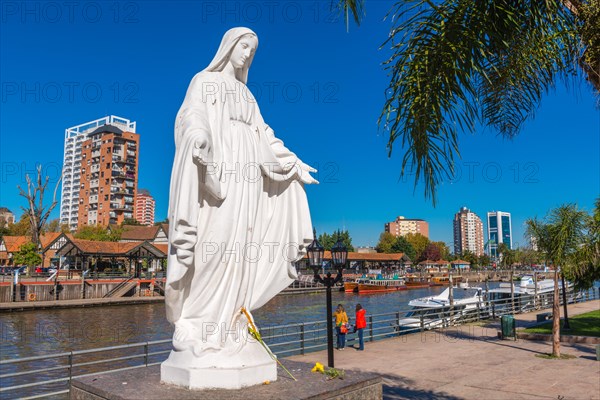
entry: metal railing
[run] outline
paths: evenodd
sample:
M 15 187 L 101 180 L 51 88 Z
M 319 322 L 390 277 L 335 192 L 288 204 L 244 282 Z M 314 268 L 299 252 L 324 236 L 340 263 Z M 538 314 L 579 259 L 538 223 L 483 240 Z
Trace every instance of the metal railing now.
M 88 376 L 157 365 L 164 361 L 171 350 L 171 338 L 167 339 L 46 355 L 5 360 L 0 360 L 0 398 L 17 398 L 30 399 L 63 395 L 69 393 L 69 384 L 72 379 Z M 438 307 L 420 309 L 420 313 L 408 320 L 405 315 L 415 310 L 404 309 L 394 312 L 368 315 L 364 336 L 364 341 L 372 341 L 400 336 L 405 334 L 449 327 L 482 320 L 492 320 L 506 314 L 530 312 L 552 305 L 553 293 L 541 295 L 522 295 L 513 301 L 509 298 L 500 300 L 490 301 L 486 299 L 466 307 L 457 302 L 455 306 L 442 308 Z M 261 336 L 277 356 L 282 357 L 322 350 L 327 347 L 327 321 L 311 321 L 301 323 L 261 327 Z M 598 287 L 585 291 L 568 293 L 567 303 L 581 302 L 600 299 Z M 351 335 L 347 340 L 350 345 L 357 339 Z
M 132 281 L 135 277 L 136 276 L 132 275 L 127 277 L 123 281 L 118 284 L 112 289 L 103 296 L 103 298 L 106 298 L 111 297 L 117 292 Z

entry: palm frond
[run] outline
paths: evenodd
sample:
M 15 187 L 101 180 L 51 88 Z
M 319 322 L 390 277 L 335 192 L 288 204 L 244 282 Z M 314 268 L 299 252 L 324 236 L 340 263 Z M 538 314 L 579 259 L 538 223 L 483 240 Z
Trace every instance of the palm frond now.
M 349 14 L 351 13 L 356 24 L 359 26 L 365 14 L 364 7 L 364 0 L 337 0 L 337 8 L 340 12 L 344 13 L 347 32 L 349 29 Z M 335 2 L 332 0 L 332 7 Z
M 386 100 L 378 123 L 389 133 L 388 150 L 390 156 L 398 138 L 404 152 L 401 167 L 401 176 L 410 168 L 415 175 L 415 187 L 423 178 L 426 196 L 436 203 L 436 188 L 444 179 L 452 176 L 455 157 L 459 156 L 458 135 L 460 131 L 473 132 L 478 121 L 497 128 L 502 135 L 512 137 L 519 132 L 525 120 L 533 115 L 543 94 L 552 87 L 557 76 L 567 77 L 572 74 L 577 45 L 574 20 L 559 0 L 535 1 L 489 0 L 446 0 L 434 3 L 428 0 L 408 0 L 398 2 L 390 14 L 394 23 L 389 37 L 381 46 L 391 48 L 392 56 L 383 63 L 390 76 L 390 83 L 386 91 Z

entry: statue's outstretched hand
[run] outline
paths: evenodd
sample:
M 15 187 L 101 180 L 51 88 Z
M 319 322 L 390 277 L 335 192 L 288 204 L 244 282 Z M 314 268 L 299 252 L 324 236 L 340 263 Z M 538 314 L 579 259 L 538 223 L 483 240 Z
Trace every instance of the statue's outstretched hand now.
M 316 169 L 310 166 L 299 160 L 298 165 L 299 169 L 298 172 L 299 180 L 304 183 L 307 184 L 319 184 L 319 183 L 312 175 L 311 177 L 311 173 L 316 173 L 317 171 Z
M 314 168 L 303 162 L 299 160 L 299 164 L 301 169 L 305 170 L 311 173 L 314 173 L 318 172 L 317 169 Z

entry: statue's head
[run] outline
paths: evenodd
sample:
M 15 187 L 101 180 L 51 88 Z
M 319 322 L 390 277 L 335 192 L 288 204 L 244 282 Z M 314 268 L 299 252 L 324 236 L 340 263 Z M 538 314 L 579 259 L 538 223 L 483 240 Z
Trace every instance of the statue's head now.
M 248 70 L 253 60 L 258 44 L 258 40 L 257 36 L 252 30 L 242 27 L 229 29 L 223 37 L 217 53 L 205 71 L 222 71 L 230 62 L 235 69 L 237 79 L 245 83 L 247 82 Z

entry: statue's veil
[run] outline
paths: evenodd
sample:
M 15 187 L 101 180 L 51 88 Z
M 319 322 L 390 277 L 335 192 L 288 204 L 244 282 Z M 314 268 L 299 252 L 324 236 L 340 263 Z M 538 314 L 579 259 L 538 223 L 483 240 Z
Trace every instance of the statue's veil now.
M 229 30 L 225 33 L 216 54 L 211 62 L 204 70 L 212 72 L 218 71 L 222 71 L 228 63 L 231 52 L 242 36 L 251 35 L 256 37 L 258 43 L 257 35 L 251 30 L 244 27 L 237 27 Z M 245 84 L 247 84 L 248 70 L 254 58 L 254 54 L 252 54 L 242 70 L 240 72 L 240 76 L 236 76 L 239 80 Z

